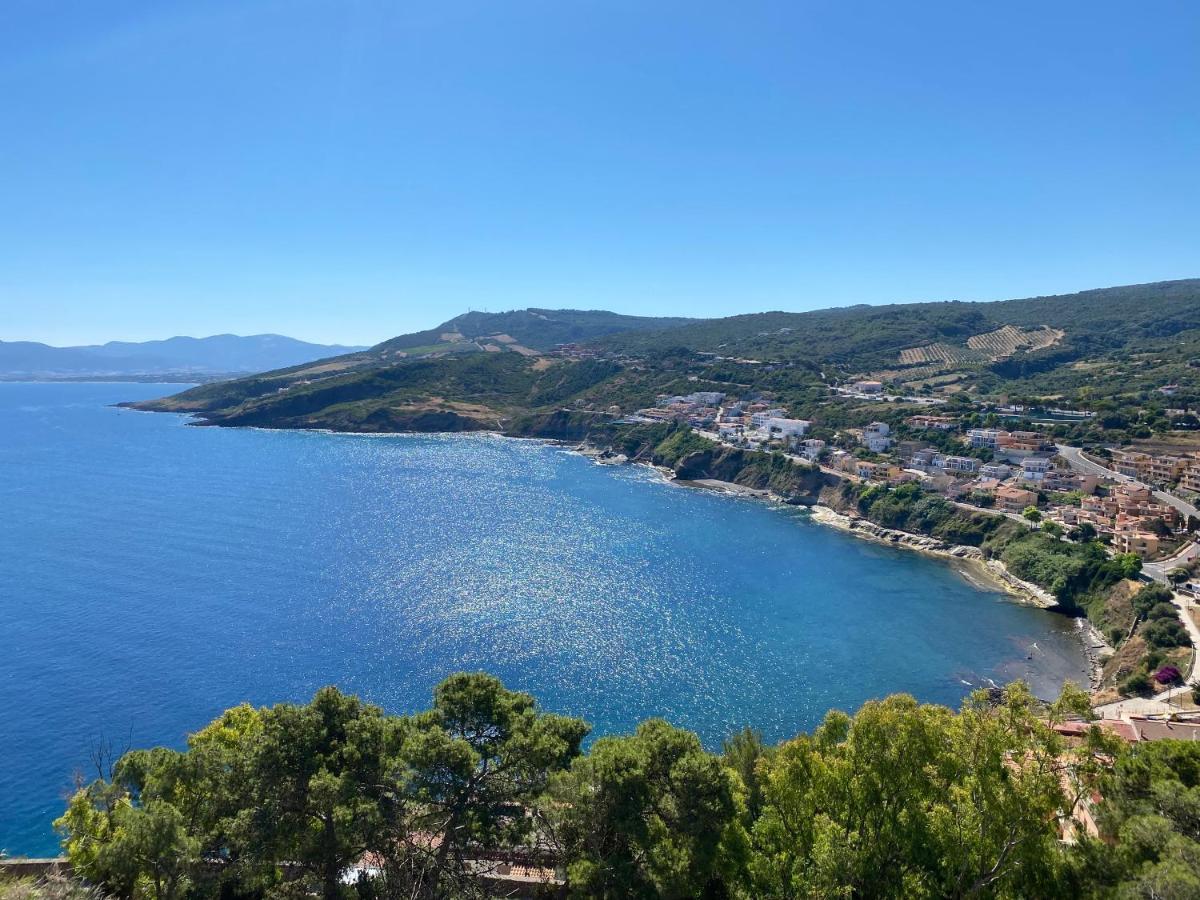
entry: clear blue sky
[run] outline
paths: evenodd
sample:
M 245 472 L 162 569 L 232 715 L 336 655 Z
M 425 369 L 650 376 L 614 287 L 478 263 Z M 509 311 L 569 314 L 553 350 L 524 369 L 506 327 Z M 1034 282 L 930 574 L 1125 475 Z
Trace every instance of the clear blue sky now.
M 697 2 L 554 0 L 196 0 L 3 0 L 0 20 L 0 338 L 66 343 L 210 333 L 275 331 L 313 340 L 367 343 L 434 324 L 465 310 L 549 306 L 697 316 L 925 299 L 992 299 L 1200 275 L 1200 2 L 1124 2 Z

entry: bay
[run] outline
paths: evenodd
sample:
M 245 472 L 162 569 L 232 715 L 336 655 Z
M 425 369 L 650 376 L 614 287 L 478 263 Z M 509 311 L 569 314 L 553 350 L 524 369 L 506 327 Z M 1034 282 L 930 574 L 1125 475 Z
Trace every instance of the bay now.
M 546 708 L 586 717 L 597 734 L 626 732 L 650 715 L 696 730 L 710 747 L 746 723 L 775 740 L 812 728 L 830 707 L 852 710 L 867 699 L 905 690 L 926 701 L 955 705 L 973 687 L 1025 677 L 1042 696 L 1053 696 L 1066 678 L 1086 683 L 1086 661 L 1074 622 L 975 586 L 949 565 L 911 552 L 875 545 L 816 524 L 793 510 L 672 485 L 645 468 L 599 466 L 560 447 L 488 436 L 360 436 L 191 427 L 184 417 L 116 410 L 110 404 L 175 392 L 175 384 L 0 384 L 0 849 L 40 856 L 58 851 L 50 823 L 98 739 L 120 746 L 174 745 L 232 704 L 306 700 L 320 685 L 335 684 L 399 713 L 427 707 L 433 685 L 453 670 L 486 670 L 535 695 Z

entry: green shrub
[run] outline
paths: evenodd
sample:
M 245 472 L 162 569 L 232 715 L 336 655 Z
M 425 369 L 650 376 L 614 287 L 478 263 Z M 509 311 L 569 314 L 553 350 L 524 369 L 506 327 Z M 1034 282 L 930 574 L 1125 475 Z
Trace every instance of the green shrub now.
M 1127 695 L 1142 695 L 1148 693 L 1151 689 L 1151 682 L 1145 671 L 1139 671 L 1128 678 L 1121 684 L 1120 689 L 1121 693 Z
M 1141 630 L 1142 637 L 1153 647 L 1168 648 L 1190 645 L 1190 639 L 1186 630 L 1178 620 L 1162 619 L 1154 619 L 1143 626 Z
M 1178 612 L 1176 607 L 1171 603 L 1161 603 L 1157 603 L 1146 612 L 1145 616 L 1148 620 L 1165 619 L 1178 620 Z
M 1164 603 L 1171 604 L 1172 592 L 1160 584 L 1148 584 L 1139 589 L 1130 600 L 1135 612 L 1140 616 L 1146 617 L 1157 604 Z

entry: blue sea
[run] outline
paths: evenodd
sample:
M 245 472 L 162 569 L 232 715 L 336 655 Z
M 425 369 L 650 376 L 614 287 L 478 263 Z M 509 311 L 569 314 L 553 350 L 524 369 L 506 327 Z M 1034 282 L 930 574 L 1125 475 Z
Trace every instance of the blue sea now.
M 668 484 L 647 468 L 601 466 L 559 447 L 489 436 L 358 436 L 191 427 L 185 417 L 120 410 L 110 404 L 175 392 L 169 384 L 0 384 L 0 846 L 12 854 L 51 855 L 58 847 L 50 824 L 98 740 L 117 746 L 175 745 L 231 704 L 304 700 L 331 682 L 398 713 L 424 708 L 436 681 L 455 670 L 486 670 L 537 696 L 546 708 L 586 717 L 597 734 L 628 732 L 642 718 L 658 715 L 699 732 L 710 747 L 746 723 L 775 741 L 813 727 L 831 706 L 851 711 L 867 699 L 899 691 L 954 706 L 972 687 L 1024 677 L 1048 697 L 1067 679 L 1086 682 L 1086 662 L 1074 623 L 976 587 L 943 561 L 866 542 L 809 521 L 799 511 Z

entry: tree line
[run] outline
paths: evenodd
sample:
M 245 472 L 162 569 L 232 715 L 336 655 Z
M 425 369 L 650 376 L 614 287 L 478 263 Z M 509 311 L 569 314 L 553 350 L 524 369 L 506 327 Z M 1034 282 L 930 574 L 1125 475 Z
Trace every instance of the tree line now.
M 1173 741 L 1127 748 L 1095 726 L 1068 740 L 1054 724 L 1091 715 L 1086 695 L 1070 686 L 1054 704 L 1039 703 L 1022 683 L 968 697 L 958 712 L 901 695 L 867 703 L 854 715 L 831 711 L 816 730 L 770 747 L 748 727 L 710 753 L 695 734 L 653 718 L 628 735 L 600 737 L 584 749 L 590 727 L 580 719 L 543 711 L 534 699 L 485 674 L 456 674 L 437 686 L 429 711 L 398 717 L 328 686 L 307 704 L 232 708 L 188 739 L 186 750 L 159 748 L 127 752 L 91 783 L 80 783 L 57 825 L 75 874 L 117 897 L 150 900 L 322 897 L 326 900 L 481 897 L 498 860 L 521 859 L 556 870 L 565 896 L 608 898 L 1200 897 L 1200 747 Z M 1096 811 L 1102 834 L 1092 836 L 1071 817 L 1098 794 L 1106 798 Z M 372 861 L 373 876 L 353 879 L 346 874 L 364 856 Z

